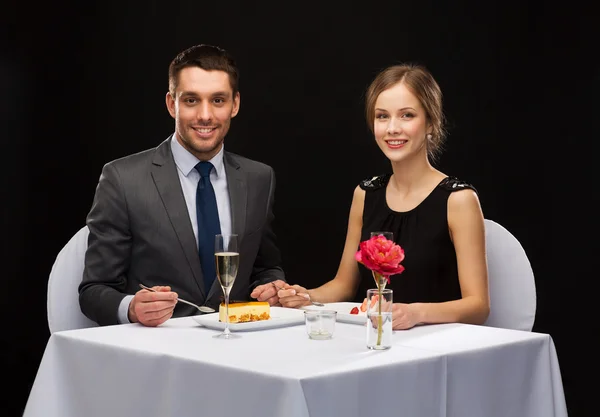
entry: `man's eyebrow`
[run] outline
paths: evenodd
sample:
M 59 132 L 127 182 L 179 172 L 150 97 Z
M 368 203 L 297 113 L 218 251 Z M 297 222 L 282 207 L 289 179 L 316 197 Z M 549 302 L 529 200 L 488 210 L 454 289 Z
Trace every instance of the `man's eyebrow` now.
M 185 91 L 181 93 L 182 98 L 183 97 L 198 97 L 200 96 L 196 93 L 191 91 Z M 227 97 L 228 95 L 229 94 L 225 91 L 218 91 L 211 94 L 211 97 L 223 97 L 223 96 Z

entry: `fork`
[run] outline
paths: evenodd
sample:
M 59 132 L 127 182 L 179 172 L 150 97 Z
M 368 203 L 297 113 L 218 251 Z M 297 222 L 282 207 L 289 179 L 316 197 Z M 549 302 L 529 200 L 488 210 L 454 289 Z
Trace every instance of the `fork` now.
M 187 304 L 196 308 L 200 311 L 204 313 L 212 313 L 216 311 L 212 308 L 207 306 L 199 306 L 191 302 L 178 298 L 178 302 L 181 302 Z M 146 286 L 140 283 L 139 286 L 143 289 L 145 289 L 152 292 L 159 292 L 151 288 Z
M 324 307 L 325 305 L 325 304 L 311 300 L 310 295 L 307 291 L 306 296 L 307 300 L 313 305 L 315 306 Z M 284 288 L 279 287 L 273 282 L 271 282 L 274 287 L 278 290 L 282 290 Z M 300 295 L 303 296 L 304 298 L 304 295 Z

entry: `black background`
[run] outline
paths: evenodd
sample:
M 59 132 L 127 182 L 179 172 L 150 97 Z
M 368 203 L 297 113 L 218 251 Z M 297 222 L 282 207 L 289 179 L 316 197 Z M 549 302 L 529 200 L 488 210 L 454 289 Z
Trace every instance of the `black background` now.
M 599 330 L 591 315 L 596 225 L 597 188 L 592 170 L 598 131 L 597 122 L 600 70 L 594 60 L 598 50 L 597 15 L 572 3 L 557 10 L 522 2 L 355 2 L 329 1 L 272 4 L 138 1 L 134 2 L 54 2 L 35 6 L 25 2 L 5 3 L 0 10 L 2 29 L 0 64 L 2 147 L 3 304 L 2 355 L 6 389 L 1 393 L 0 415 L 21 415 L 49 335 L 46 318 L 46 284 L 56 254 L 85 221 L 103 163 L 154 146 L 171 134 L 174 124 L 164 105 L 169 61 L 181 50 L 197 43 L 215 44 L 232 51 L 241 69 L 241 109 L 226 141 L 227 149 L 272 165 L 277 173 L 276 225 L 288 281 L 313 287 L 334 276 L 341 255 L 353 189 L 361 179 L 390 170 L 371 137 L 363 116 L 363 93 L 376 72 L 385 66 L 404 61 L 423 63 L 432 71 L 444 93 L 451 134 L 438 168 L 477 186 L 485 216 L 505 226 L 520 240 L 530 259 L 537 280 L 538 306 L 534 331 L 549 333 L 556 344 L 570 416 L 598 415 L 587 404 L 592 398 L 589 384 L 581 383 L 593 366 L 590 337 Z

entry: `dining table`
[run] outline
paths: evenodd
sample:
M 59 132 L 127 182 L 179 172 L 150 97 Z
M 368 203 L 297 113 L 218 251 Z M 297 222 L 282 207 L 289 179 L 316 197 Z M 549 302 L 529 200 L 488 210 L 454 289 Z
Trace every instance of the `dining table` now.
M 164 417 L 168 416 L 345 417 L 395 416 L 424 417 L 567 417 L 567 411 L 557 353 L 550 334 L 457 323 L 424 325 L 393 331 L 391 349 L 371 350 L 366 347 L 366 325 L 361 322 L 337 321 L 331 340 L 316 340 L 308 338 L 302 310 L 289 309 L 287 317 L 295 317 L 278 326 L 275 318 L 267 325 L 237 326 L 232 331 L 240 338 L 222 339 L 212 337 L 222 330 L 199 320 L 202 316 L 172 318 L 156 328 L 136 324 L 124 324 L 54 332 L 49 338 L 24 410 L 23 417 Z

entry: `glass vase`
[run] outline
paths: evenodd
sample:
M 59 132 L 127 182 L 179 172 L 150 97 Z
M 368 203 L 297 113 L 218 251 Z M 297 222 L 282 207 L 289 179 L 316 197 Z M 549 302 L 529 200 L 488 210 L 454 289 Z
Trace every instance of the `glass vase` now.
M 374 350 L 383 350 L 391 348 L 392 344 L 392 316 L 393 290 L 389 289 L 385 289 L 381 286 L 377 288 L 367 290 L 367 348 Z

